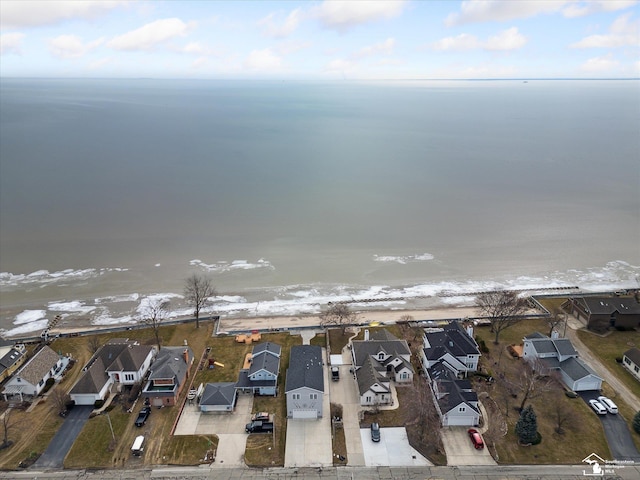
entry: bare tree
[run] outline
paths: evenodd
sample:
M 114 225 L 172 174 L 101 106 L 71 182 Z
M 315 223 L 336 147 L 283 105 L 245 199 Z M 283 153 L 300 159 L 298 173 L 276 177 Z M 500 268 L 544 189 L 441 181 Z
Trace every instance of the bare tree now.
M 332 303 L 327 310 L 320 315 L 320 325 L 324 328 L 332 325 L 339 326 L 342 330 L 342 334 L 344 335 L 346 327 L 350 324 L 356 323 L 357 313 L 351 311 L 347 305 L 343 303 Z
M 101 344 L 100 339 L 98 335 L 91 335 L 88 337 L 87 346 L 88 349 L 92 355 L 96 353 L 101 346 Z
M 549 372 L 540 359 L 536 358 L 533 362 L 522 362 L 520 367 L 517 371 L 517 379 L 512 383 L 518 391 L 522 393 L 522 400 L 519 409 L 521 412 L 524 407 L 526 402 L 542 396 L 553 389 L 557 383 L 557 379 L 555 375 Z
M 55 406 L 59 413 L 65 411 L 70 400 L 70 396 L 66 393 L 62 387 L 58 385 L 50 392 L 49 397 Z
M 577 415 L 574 408 L 561 398 L 557 398 L 554 403 L 554 408 L 551 415 L 555 425 L 554 431 L 561 435 L 565 433 L 565 427 L 569 427 L 573 429 L 579 428 L 578 416 Z
M 209 298 L 216 295 L 216 288 L 212 285 L 210 277 L 194 274 L 186 279 L 184 291 L 185 300 L 194 308 L 194 314 L 196 321 L 196 328 L 199 328 L 199 320 L 200 312 Z
M 3 440 L 0 444 L 0 449 L 8 447 L 14 443 L 9 439 L 10 434 L 13 430 L 17 429 L 20 423 L 18 419 L 13 415 L 13 408 L 7 408 L 2 416 L 0 421 L 2 426 L 3 432 Z
M 479 308 L 482 315 L 488 317 L 491 323 L 491 328 L 495 335 L 494 344 L 499 344 L 499 336 L 502 331 L 522 320 L 522 316 L 527 309 L 527 303 L 525 299 L 519 297 L 516 292 L 505 290 L 498 290 L 494 291 L 481 293 L 476 297 L 476 306 Z
M 406 397 L 408 404 L 403 407 L 407 415 L 404 422 L 408 425 L 418 424 L 420 435 L 420 442 L 425 443 L 429 441 L 439 446 L 441 442 L 439 434 L 440 430 L 440 420 L 434 402 L 431 389 L 426 378 L 421 375 L 414 375 L 412 389 L 412 393 Z
M 168 316 L 168 310 L 169 302 L 168 300 L 153 298 L 149 298 L 142 308 L 142 322 L 151 327 L 153 330 L 158 350 L 159 352 L 161 348 L 161 343 L 159 329 L 162 323 Z
M 550 315 L 547 320 L 549 327 L 549 332 L 548 336 L 551 337 L 554 330 L 564 322 L 566 321 L 566 314 L 561 307 L 557 306 L 550 311 Z

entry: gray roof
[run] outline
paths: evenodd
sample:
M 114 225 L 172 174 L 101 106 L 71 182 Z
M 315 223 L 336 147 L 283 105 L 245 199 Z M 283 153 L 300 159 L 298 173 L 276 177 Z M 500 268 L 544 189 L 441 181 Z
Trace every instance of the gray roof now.
M 571 355 L 577 357 L 578 353 L 573 346 L 570 340 L 565 338 L 558 338 L 552 339 L 537 332 L 536 333 L 525 337 L 525 339 L 530 341 L 537 353 L 557 353 L 563 356 Z
M 266 350 L 262 350 L 259 354 L 254 353 L 251 360 L 251 364 L 249 370 L 249 376 L 253 375 L 261 370 L 265 370 L 277 376 L 279 372 L 280 357 L 267 352 Z
M 236 384 L 232 382 L 222 382 L 218 383 L 208 383 L 203 391 L 200 402 L 201 405 L 220 405 L 222 406 L 233 405 L 235 396 L 235 390 Z
M 446 413 L 460 404 L 464 402 L 474 411 L 479 413 L 479 409 L 473 405 L 478 401 L 477 393 L 472 390 L 471 383 L 467 380 L 461 380 L 457 379 L 455 373 L 450 370 L 441 362 L 438 362 L 428 369 L 429 378 L 431 378 L 432 382 L 436 382 L 440 397 L 437 401 L 441 411 Z
M 428 360 L 436 360 L 448 353 L 455 357 L 471 355 L 480 355 L 480 352 L 475 342 L 467 333 L 459 323 L 455 321 L 447 324 L 440 331 L 434 332 L 425 332 L 425 336 L 430 344 L 430 348 L 425 348 L 424 351 Z
M 411 353 L 406 340 L 400 340 L 384 329 L 373 331 L 369 340 L 363 340 L 351 341 L 357 367 L 363 365 L 367 358 L 371 356 L 377 356 L 378 353 L 383 352 L 387 355 L 395 356 L 410 355 Z
M 289 367 L 286 374 L 285 393 L 303 387 L 307 387 L 319 391 L 324 392 L 324 382 L 322 352 L 321 347 L 313 345 L 292 346 L 291 349 Z
M 359 394 L 362 395 L 372 388 L 373 386 L 377 384 L 384 390 L 388 392 L 389 388 L 383 383 L 389 383 L 389 379 L 380 374 L 376 371 L 375 364 L 376 362 L 370 357 L 367 358 L 363 365 L 356 370 L 356 377 L 358 386 Z
M 586 377 L 592 375 L 603 380 L 593 370 L 580 359 L 575 357 L 570 357 L 570 358 L 560 363 L 559 365 L 562 371 L 566 373 L 572 380 L 576 381 Z
M 178 385 L 186 376 L 190 363 L 193 358 L 193 352 L 190 347 L 163 347 L 160 351 L 151 367 L 151 373 L 148 380 L 166 379 L 173 378 Z M 185 360 L 183 356 L 185 350 L 188 350 L 189 365 Z
M 634 347 L 624 352 L 624 355 L 630 359 L 634 364 L 639 365 L 640 365 L 640 349 Z
M 25 355 L 26 351 L 17 349 L 13 346 L 0 360 L 0 372 L 5 370 L 16 364 L 21 358 Z
M 15 376 L 23 379 L 33 385 L 37 385 L 44 377 L 56 364 L 61 357 L 49 347 L 45 345 L 17 372 Z
M 614 312 L 617 312 L 621 314 L 640 314 L 640 304 L 634 298 L 622 297 L 583 297 L 581 300 L 586 306 L 587 311 L 593 314 L 610 314 Z
M 255 345 L 252 350 L 252 353 L 254 356 L 266 352 L 270 353 L 280 358 L 281 352 L 281 346 L 277 344 L 270 342 L 264 342 Z
M 73 387 L 69 393 L 72 394 L 95 394 L 99 393 L 108 381 L 109 377 L 101 357 L 97 357 L 90 365 Z

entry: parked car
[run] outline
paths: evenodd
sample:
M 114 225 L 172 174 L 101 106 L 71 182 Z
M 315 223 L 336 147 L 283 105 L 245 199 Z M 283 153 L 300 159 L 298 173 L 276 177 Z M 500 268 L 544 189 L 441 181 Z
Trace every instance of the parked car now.
M 331 366 L 331 372 L 332 380 L 335 381 L 339 381 L 340 376 L 339 373 L 339 369 L 337 366 L 333 366 L 332 368 Z
M 273 422 L 259 421 L 253 421 L 250 423 L 245 425 L 245 433 L 269 433 L 273 431 L 274 427 Z
M 270 414 L 267 412 L 255 412 L 251 417 L 251 421 L 269 421 L 270 419 Z
M 468 430 L 468 434 L 473 444 L 475 449 L 483 449 L 484 447 L 484 443 L 482 437 L 476 429 L 472 428 Z
M 606 409 L 609 413 L 613 414 L 617 414 L 618 412 L 618 408 L 617 406 L 612 400 L 605 396 L 600 396 L 599 395 L 598 400 Z
M 601 415 L 605 415 L 607 412 L 607 410 L 604 405 L 597 400 L 593 399 L 588 401 L 590 405 L 597 414 Z
M 151 412 L 151 408 L 149 406 L 145 406 L 139 413 L 137 419 L 136 417 L 135 426 L 138 427 L 142 427 L 146 422 Z
M 373 442 L 380 442 L 381 436 L 380 427 L 378 423 L 372 423 L 370 427 L 371 433 L 371 438 Z

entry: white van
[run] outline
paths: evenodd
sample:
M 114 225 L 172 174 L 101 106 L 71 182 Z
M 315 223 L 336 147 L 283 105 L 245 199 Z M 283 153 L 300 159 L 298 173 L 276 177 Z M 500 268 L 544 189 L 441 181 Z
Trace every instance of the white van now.
M 144 448 L 144 443 L 145 437 L 142 435 L 138 436 L 137 436 L 131 448 L 132 454 L 135 456 L 141 456 L 143 452 Z
M 598 397 L 598 401 L 606 408 L 608 412 L 612 414 L 616 414 L 618 413 L 618 409 L 616 405 L 612 400 L 607 397 L 603 396 L 599 396 L 601 397 Z

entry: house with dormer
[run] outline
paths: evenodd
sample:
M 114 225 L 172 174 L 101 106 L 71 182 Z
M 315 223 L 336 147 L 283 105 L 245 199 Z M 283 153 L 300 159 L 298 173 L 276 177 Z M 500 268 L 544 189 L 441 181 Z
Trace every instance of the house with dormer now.
M 561 306 L 566 310 L 575 315 L 577 318 L 585 321 L 589 329 L 597 331 L 605 331 L 611 327 L 616 328 L 636 328 L 640 327 L 640 304 L 634 297 L 625 297 L 588 296 L 584 297 L 572 297 Z
M 153 346 L 141 345 L 136 342 L 125 339 L 112 339 L 107 343 L 99 348 L 83 368 L 83 373 L 68 394 L 76 405 L 94 405 L 96 401 L 104 401 L 112 390 L 120 390 L 123 385 L 132 385 L 142 381 L 149 369 L 156 351 Z
M 275 343 L 269 342 L 265 342 L 254 345 L 249 361 L 248 368 L 244 368 L 240 370 L 238 381 L 235 388 L 245 391 L 250 391 L 255 394 L 276 396 L 277 392 L 277 385 L 280 365 L 281 347 Z
M 355 340 L 351 342 L 351 347 L 353 363 L 356 369 L 356 375 L 358 369 L 366 364 L 370 364 L 379 375 L 400 384 L 410 384 L 413 380 L 414 370 L 411 364 L 411 353 L 406 340 L 400 340 L 385 329 L 370 331 L 366 329 L 364 333 L 364 340 Z
M 294 419 L 317 419 L 323 417 L 324 387 L 324 373 L 321 347 L 313 345 L 291 346 L 289 366 L 286 373 L 285 388 L 287 411 L 287 417 Z
M 18 396 L 21 401 L 25 400 L 25 396 L 31 399 L 35 398 L 44 390 L 47 381 L 63 369 L 63 358 L 49 347 L 45 345 L 34 354 L 11 378 L 6 384 L 2 392 L 6 401 L 10 397 Z
M 162 347 L 150 369 L 151 372 L 141 394 L 153 406 L 172 406 L 176 404 L 179 396 L 187 383 L 189 376 L 189 372 L 194 360 L 194 355 L 192 350 L 189 346 L 177 347 Z
M 26 360 L 26 348 L 24 344 L 12 344 L 0 346 L 0 382 L 1 382 L 10 377 L 19 367 L 23 365 Z
M 551 338 L 538 332 L 536 332 L 523 338 L 523 359 L 532 363 L 539 362 L 550 371 L 557 371 L 567 387 L 574 391 L 600 390 L 603 379 L 595 371 L 579 358 L 577 352 L 569 339 L 559 338 Z
M 459 322 L 453 321 L 439 328 L 425 328 L 423 338 L 423 348 L 421 352 L 421 361 L 425 372 L 438 362 L 442 362 L 459 377 L 466 377 L 469 372 L 474 372 L 478 370 L 478 365 L 481 354 L 478 346 L 473 337 L 473 327 L 464 328 Z
M 442 426 L 475 426 L 479 424 L 481 414 L 477 394 L 473 389 L 469 380 L 458 378 L 457 372 L 444 362 L 438 361 L 426 371 L 434 401 Z

